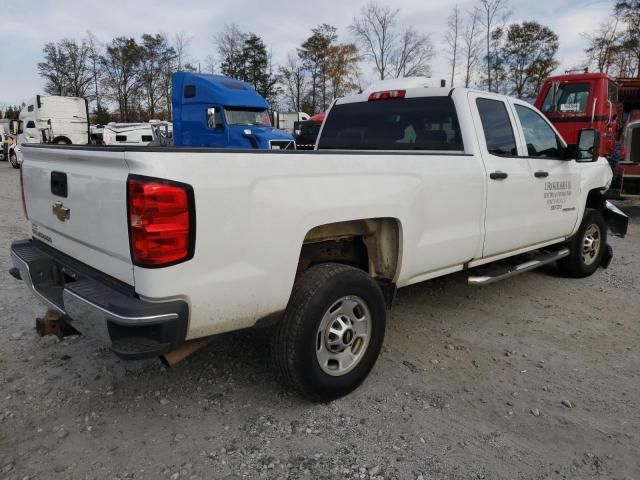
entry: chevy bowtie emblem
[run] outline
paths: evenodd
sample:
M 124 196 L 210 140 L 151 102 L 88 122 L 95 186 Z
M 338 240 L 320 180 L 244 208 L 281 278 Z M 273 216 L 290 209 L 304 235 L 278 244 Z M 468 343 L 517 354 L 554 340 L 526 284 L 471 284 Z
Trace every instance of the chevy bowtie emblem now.
M 62 202 L 57 202 L 53 204 L 52 209 L 53 214 L 61 221 L 63 222 L 69 219 L 70 217 L 70 210 L 69 208 L 64 206 Z

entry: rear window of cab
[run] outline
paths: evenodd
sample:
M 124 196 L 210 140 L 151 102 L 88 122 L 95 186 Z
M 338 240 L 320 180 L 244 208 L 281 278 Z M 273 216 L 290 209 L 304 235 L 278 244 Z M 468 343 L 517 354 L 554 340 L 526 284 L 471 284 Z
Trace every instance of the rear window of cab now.
M 325 122 L 317 149 L 374 150 L 415 150 L 438 151 L 464 151 L 457 115 L 453 101 L 450 97 L 420 97 L 411 98 L 387 99 L 353 103 L 337 104 L 333 106 Z

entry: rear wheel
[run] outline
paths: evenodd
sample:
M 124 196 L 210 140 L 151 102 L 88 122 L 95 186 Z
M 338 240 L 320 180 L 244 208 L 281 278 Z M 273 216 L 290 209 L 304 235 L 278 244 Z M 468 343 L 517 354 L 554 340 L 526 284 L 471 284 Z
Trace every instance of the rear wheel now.
M 366 378 L 376 361 L 384 338 L 386 312 L 384 298 L 376 282 L 363 271 L 342 264 L 323 264 L 314 267 L 303 273 L 296 283 L 283 319 L 275 329 L 272 341 L 272 354 L 275 365 L 282 380 L 312 401 L 329 401 L 345 395 L 353 390 Z
M 9 155 L 9 160 L 13 168 L 18 169 L 19 167 L 18 159 L 17 158 L 17 154 L 14 152 L 16 151 L 11 151 Z
M 607 243 L 607 227 L 603 216 L 600 211 L 592 209 L 586 209 L 582 223 L 576 235 L 567 245 L 570 251 L 570 255 L 558 261 L 558 266 L 562 274 L 569 277 L 578 278 L 586 277 L 592 275 L 598 268 L 601 264 L 605 251 Z

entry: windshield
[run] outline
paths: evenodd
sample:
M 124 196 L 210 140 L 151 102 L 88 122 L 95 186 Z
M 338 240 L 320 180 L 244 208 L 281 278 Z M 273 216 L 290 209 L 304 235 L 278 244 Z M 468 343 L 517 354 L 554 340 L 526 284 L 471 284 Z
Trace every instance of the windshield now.
M 572 83 L 564 83 L 557 86 L 556 100 L 554 104 L 554 90 L 553 85 L 549 88 L 542 107 L 542 112 L 547 113 L 551 112 L 570 113 L 584 113 L 586 111 L 590 88 L 590 83 L 584 83 L 574 84 Z
M 224 108 L 226 123 L 229 125 L 258 125 L 271 126 L 271 121 L 267 110 L 259 108 L 235 107 L 226 107 Z

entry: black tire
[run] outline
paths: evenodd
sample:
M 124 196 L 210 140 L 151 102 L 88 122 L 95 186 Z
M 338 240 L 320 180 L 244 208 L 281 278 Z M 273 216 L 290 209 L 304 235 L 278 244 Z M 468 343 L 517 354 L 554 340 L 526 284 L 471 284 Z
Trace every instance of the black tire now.
M 9 160 L 13 168 L 18 169 L 20 166 L 18 162 L 17 155 L 13 150 L 9 155 Z
M 382 293 L 376 282 L 365 272 L 347 265 L 328 263 L 315 266 L 303 273 L 295 283 L 284 317 L 274 329 L 271 346 L 272 358 L 281 380 L 311 401 L 330 401 L 345 395 L 357 388 L 367 376 L 375 364 L 382 346 L 385 331 L 386 309 Z M 321 366 L 316 353 L 322 335 L 319 327 L 330 308 L 349 295 L 363 301 L 371 317 L 368 344 L 363 344 L 358 362 L 348 371 L 338 376 L 327 374 Z
M 593 209 L 586 209 L 581 225 L 576 235 L 568 242 L 567 246 L 570 251 L 570 255 L 562 259 L 557 262 L 560 272 L 565 276 L 573 278 L 583 278 L 592 275 L 598 268 L 601 264 L 607 243 L 607 225 L 601 212 Z M 592 233 L 594 228 L 599 234 L 597 251 L 590 256 L 588 254 L 589 261 L 585 261 L 583 251 L 588 231 Z

